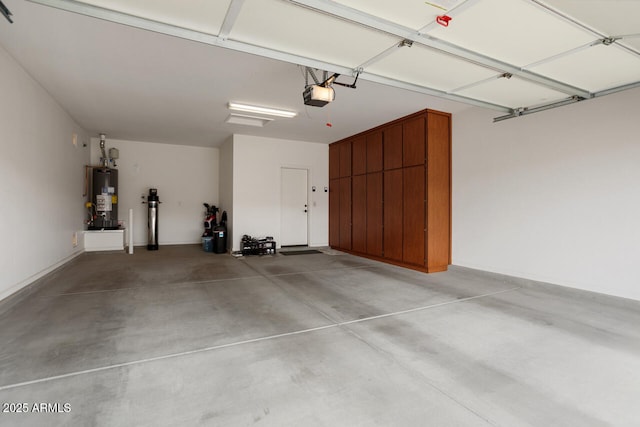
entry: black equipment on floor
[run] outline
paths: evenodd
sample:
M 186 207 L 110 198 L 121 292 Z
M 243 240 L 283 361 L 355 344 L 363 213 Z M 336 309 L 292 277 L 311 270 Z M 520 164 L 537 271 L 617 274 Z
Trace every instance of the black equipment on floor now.
M 204 231 L 202 237 L 203 250 L 206 252 L 211 252 L 219 254 L 227 252 L 227 229 L 226 227 L 227 215 L 226 211 L 223 212 L 219 224 L 217 222 L 217 212 L 219 212 L 219 208 L 214 205 L 203 203 L 204 207 L 206 208 L 204 224 Z
M 222 212 L 220 224 L 213 227 L 213 252 L 219 254 L 227 252 L 227 226 L 226 228 L 227 215 L 226 210 Z
M 276 253 L 276 243 L 273 239 L 273 237 L 269 236 L 262 238 L 255 238 L 245 234 L 242 238 L 241 243 L 242 248 L 241 251 L 242 255 L 270 255 Z
M 159 247 L 158 242 L 158 206 L 160 202 L 157 193 L 157 189 L 149 188 L 149 193 L 147 197 L 148 211 L 148 241 L 147 250 L 158 250 Z

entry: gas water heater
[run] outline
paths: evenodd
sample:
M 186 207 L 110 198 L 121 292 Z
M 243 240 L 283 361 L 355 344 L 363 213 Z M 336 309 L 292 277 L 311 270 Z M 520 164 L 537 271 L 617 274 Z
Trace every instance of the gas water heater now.
M 102 230 L 100 229 L 113 230 L 119 228 L 118 219 L 118 170 L 113 168 L 109 167 L 109 163 L 118 158 L 117 150 L 112 149 L 113 153 L 113 157 L 106 156 L 105 145 L 106 134 L 100 134 L 100 146 L 102 154 L 101 161 L 101 165 L 92 169 L 91 202 L 94 208 L 94 214 L 92 219 L 89 224 L 89 230 Z
M 118 171 L 107 167 L 93 168 L 92 181 L 92 185 L 93 203 L 95 207 L 96 216 L 89 229 L 118 229 L 117 195 L 118 181 Z

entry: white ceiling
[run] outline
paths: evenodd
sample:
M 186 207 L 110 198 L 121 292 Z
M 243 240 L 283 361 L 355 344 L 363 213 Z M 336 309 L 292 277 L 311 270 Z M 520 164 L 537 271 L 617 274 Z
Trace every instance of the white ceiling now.
M 502 0 L 402 0 L 298 0 L 153 0 L 2 0 L 13 14 L 15 23 L 0 22 L 0 43 L 84 128 L 93 133 L 105 132 L 109 138 L 208 146 L 217 146 L 233 133 L 249 134 L 328 143 L 426 107 L 456 113 L 475 104 L 496 110 L 496 116 L 526 113 L 557 102 L 590 98 L 636 85 L 640 80 L 640 1 Z M 303 68 L 299 64 L 343 74 L 338 80 L 350 84 L 357 69 L 362 71 L 355 90 L 336 86 L 336 101 L 323 108 L 303 106 L 302 97 L 305 82 Z M 294 110 L 300 114 L 295 119 L 276 119 L 262 129 L 227 123 L 229 101 Z M 445 13 L 453 18 L 446 28 L 435 22 L 437 16 Z M 622 36 L 608 46 L 600 40 Z M 430 5 L 437 2 L 448 11 Z

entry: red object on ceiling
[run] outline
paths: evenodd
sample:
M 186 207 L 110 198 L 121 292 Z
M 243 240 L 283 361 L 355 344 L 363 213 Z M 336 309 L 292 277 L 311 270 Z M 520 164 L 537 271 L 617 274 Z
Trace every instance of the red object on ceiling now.
M 452 18 L 446 15 L 440 15 L 442 16 L 437 16 L 436 21 L 439 24 L 445 27 L 448 27 L 449 23 L 452 19 Z

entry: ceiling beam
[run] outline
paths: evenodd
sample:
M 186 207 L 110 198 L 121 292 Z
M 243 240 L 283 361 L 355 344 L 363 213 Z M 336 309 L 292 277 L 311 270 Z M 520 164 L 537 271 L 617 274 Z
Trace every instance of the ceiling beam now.
M 336 17 L 412 41 L 447 53 L 472 63 L 492 69 L 500 73 L 508 73 L 537 84 L 571 95 L 577 95 L 586 99 L 592 96 L 589 91 L 551 79 L 516 66 L 460 47 L 412 29 L 329 0 L 287 0 L 288 2 Z
M 487 78 L 458 87 L 448 91 L 448 93 L 456 93 L 465 90 L 491 82 L 500 78 L 505 78 L 510 75 L 506 74 L 502 74 L 500 75 L 495 75 Z
M 591 98 L 570 97 L 566 99 L 546 104 L 525 108 L 514 109 L 510 114 L 494 118 L 494 123 L 497 122 L 543 111 L 563 106 L 604 96 L 636 88 L 640 88 L 640 81 L 635 82 L 608 89 L 596 92 L 595 92 Z
M 562 12 L 548 5 L 544 1 L 536 0 L 522 0 L 535 6 L 539 9 L 551 15 L 575 26 L 592 34 L 597 38 L 602 38 L 606 37 L 606 35 L 590 27 Z
M 623 37 L 619 36 L 614 36 L 605 34 L 588 25 L 577 20 L 565 13 L 547 4 L 543 1 L 537 0 L 524 0 L 537 7 L 547 13 L 563 20 L 582 30 L 589 32 L 599 39 L 592 45 L 594 46 L 598 44 L 610 44 L 618 41 Z M 640 55 L 640 51 L 625 44 L 615 43 L 625 50 L 636 55 Z
M 73 0 L 27 0 L 31 2 L 116 23 L 197 42 L 230 49 L 286 62 L 347 75 L 352 75 L 357 71 L 352 68 L 326 62 L 298 55 L 246 43 L 230 39 L 223 39 L 217 36 L 164 23 L 107 9 Z M 508 107 L 444 92 L 433 88 L 406 83 L 393 79 L 365 72 L 359 76 L 362 80 L 366 80 L 463 103 L 508 113 L 514 111 Z
M 395 44 L 391 47 L 386 49 L 357 67 L 358 70 L 363 70 L 375 63 L 385 58 L 398 50 L 399 47 L 412 47 L 413 41 L 405 39 Z M 465 9 L 478 2 L 480 0 L 463 0 L 451 9 L 447 11 L 447 16 L 455 16 Z M 421 33 L 426 32 L 438 24 L 434 21 L 423 26 L 419 31 Z M 454 92 L 453 90 L 448 92 Z
M 221 39 L 226 40 L 231 32 L 232 28 L 236 21 L 242 7 L 244 0 L 232 0 L 228 8 L 227 13 L 224 20 L 219 32 L 218 37 Z
M 314 59 L 301 56 L 232 40 L 229 39 L 219 46 L 227 48 L 282 61 L 296 64 L 317 69 L 330 71 L 345 75 L 353 75 L 354 69 L 343 66 L 319 61 Z M 445 92 L 440 90 L 420 85 L 413 84 L 378 75 L 371 73 L 363 72 L 359 78 L 365 80 L 411 91 L 467 104 L 499 111 L 512 113 L 513 109 L 509 107 Z
M 466 104 L 510 113 L 514 111 L 512 108 L 501 105 L 490 103 L 489 102 L 450 93 L 436 89 L 430 88 L 377 75 L 369 73 L 365 73 L 359 78 L 407 90 L 453 101 L 465 103 Z
M 405 47 L 411 47 L 412 42 L 404 40 L 398 43 L 397 43 L 371 58 L 357 67 L 357 70 L 363 70 L 375 63 L 376 63 L 394 53 L 400 48 Z
M 547 104 L 542 105 L 516 109 L 511 113 L 507 115 L 494 118 L 493 121 L 494 123 L 526 115 L 532 114 L 551 109 L 571 104 L 585 100 L 586 99 L 577 96 L 573 96 L 562 100 L 557 101 Z
M 568 50 L 557 54 L 529 64 L 525 65 L 522 69 L 530 69 L 554 61 L 590 48 L 594 46 L 602 44 L 601 39 L 596 41 L 590 42 L 583 45 Z
M 639 88 L 640 86 L 640 81 L 636 81 L 638 82 L 635 82 L 623 85 L 613 88 L 603 90 L 595 93 L 593 97 L 600 97 L 620 92 L 632 89 Z

